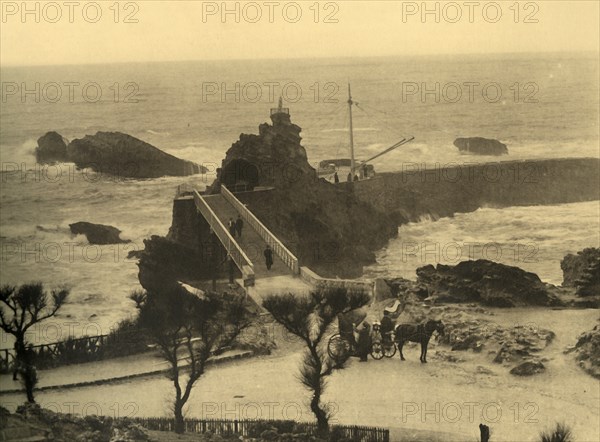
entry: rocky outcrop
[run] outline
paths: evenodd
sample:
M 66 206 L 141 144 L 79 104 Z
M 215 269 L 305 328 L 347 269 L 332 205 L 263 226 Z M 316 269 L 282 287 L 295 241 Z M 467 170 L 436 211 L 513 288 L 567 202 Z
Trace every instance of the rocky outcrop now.
M 192 244 L 182 244 L 163 237 L 153 235 L 148 239 L 144 239 L 144 249 L 136 254 L 139 269 L 138 278 L 142 287 L 149 291 L 159 292 L 170 287 L 178 281 L 190 283 L 200 280 L 210 280 L 213 276 L 218 279 L 227 277 L 227 270 L 224 265 L 226 255 L 219 246 L 212 249 L 206 247 L 199 250 Z M 236 278 L 241 274 L 235 274 Z
M 460 362 L 464 360 L 465 352 L 479 353 L 490 359 L 490 361 L 510 369 L 526 362 L 530 362 L 536 364 L 545 362 L 544 351 L 554 341 L 555 333 L 550 330 L 538 327 L 534 324 L 506 326 L 498 324 L 492 320 L 495 312 L 486 309 L 476 304 L 447 305 L 428 305 L 412 293 L 407 297 L 403 312 L 398 320 L 399 323 L 419 323 L 431 319 L 441 320 L 444 325 L 444 334 L 435 336 L 430 343 L 436 358 L 451 362 Z M 450 347 L 451 353 L 441 350 L 441 346 Z
M 417 269 L 418 282 L 427 287 L 429 294 L 433 296 L 440 302 L 477 302 L 485 305 L 499 307 L 510 307 L 531 305 L 550 306 L 561 305 L 561 301 L 551 293 L 537 275 L 518 268 L 486 260 L 463 261 L 455 266 L 450 266 L 439 264 L 435 267 L 431 265 L 424 266 Z
M 488 139 L 480 137 L 472 137 L 468 138 L 457 138 L 453 143 L 462 153 L 481 155 L 501 155 L 508 154 L 507 146 L 499 141 L 494 139 Z
M 39 138 L 37 142 L 38 144 L 35 150 L 36 162 L 42 164 L 49 164 L 59 162 L 64 162 L 68 161 L 67 152 L 67 143 L 63 137 L 59 134 L 57 132 L 51 131 Z
M 545 367 L 542 362 L 538 361 L 526 361 L 517 366 L 510 370 L 510 374 L 517 376 L 531 376 L 545 371 Z
M 575 347 L 566 352 L 569 352 L 574 350 L 577 354 L 576 358 L 581 368 L 597 379 L 600 379 L 600 325 L 596 325 L 591 331 L 583 333 L 579 337 Z
M 587 248 L 575 254 L 570 254 L 566 255 L 561 262 L 561 268 L 563 272 L 563 286 L 572 287 L 576 287 L 576 294 L 580 296 L 600 296 L 600 248 Z
M 109 417 L 91 415 L 80 417 L 70 414 L 64 414 L 41 408 L 38 404 L 25 404 L 17 408 L 16 413 L 12 414 L 0 406 L 0 414 L 3 424 L 0 432 L 8 438 L 1 440 L 43 441 L 50 440 L 54 441 L 133 442 L 142 442 L 151 440 L 146 429 L 128 419 L 116 419 Z
M 105 173 L 121 177 L 142 178 L 154 178 L 164 176 L 184 176 L 203 173 L 207 170 L 199 165 L 189 161 L 180 159 L 130 135 L 118 132 L 98 132 L 94 135 L 87 135 L 83 138 L 74 140 L 67 146 L 67 154 L 68 160 L 75 163 L 78 168 L 90 168 L 96 172 Z
M 120 230 L 112 226 L 97 224 L 86 222 L 78 222 L 69 225 L 72 234 L 82 234 L 86 236 L 89 243 L 100 245 L 126 243 L 132 242 L 129 240 L 124 240 L 120 238 Z
M 308 266 L 322 276 L 335 277 L 356 277 L 361 275 L 363 266 L 375 261 L 374 251 L 386 244 L 389 239 L 397 234 L 397 226 L 393 219 L 385 213 L 375 209 L 370 203 L 359 201 L 353 193 L 317 177 L 315 169 L 309 164 L 305 149 L 300 143 L 300 127 L 291 122 L 288 113 L 276 113 L 271 116 L 273 124 L 260 124 L 258 135 L 241 135 L 239 140 L 227 151 L 216 180 L 209 189 L 208 193 L 216 193 L 224 183 L 230 190 L 246 190 L 269 187 L 269 191 L 237 193 L 238 198 L 299 258 L 301 265 Z

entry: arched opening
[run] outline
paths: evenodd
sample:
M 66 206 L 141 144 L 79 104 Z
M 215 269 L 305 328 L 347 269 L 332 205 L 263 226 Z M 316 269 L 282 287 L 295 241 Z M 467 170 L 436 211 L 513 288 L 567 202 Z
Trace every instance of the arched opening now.
M 254 164 L 242 159 L 235 159 L 230 162 L 221 172 L 220 182 L 233 192 L 246 191 L 251 191 L 259 184 L 259 173 L 258 169 Z

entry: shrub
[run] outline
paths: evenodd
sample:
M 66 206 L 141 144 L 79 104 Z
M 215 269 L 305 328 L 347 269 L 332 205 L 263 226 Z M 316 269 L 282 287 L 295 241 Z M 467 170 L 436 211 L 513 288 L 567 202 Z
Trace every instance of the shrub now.
M 555 429 L 550 432 L 544 431 L 540 433 L 540 442 L 573 442 L 571 429 L 564 423 L 557 423 Z

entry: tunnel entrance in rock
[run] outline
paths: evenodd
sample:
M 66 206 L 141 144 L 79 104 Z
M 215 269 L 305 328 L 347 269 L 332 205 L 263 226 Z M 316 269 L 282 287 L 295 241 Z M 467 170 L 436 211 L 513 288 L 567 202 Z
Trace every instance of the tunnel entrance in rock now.
M 234 159 L 222 170 L 221 179 L 221 183 L 233 192 L 246 191 L 251 191 L 259 184 L 259 173 L 258 169 L 254 164 L 242 159 Z

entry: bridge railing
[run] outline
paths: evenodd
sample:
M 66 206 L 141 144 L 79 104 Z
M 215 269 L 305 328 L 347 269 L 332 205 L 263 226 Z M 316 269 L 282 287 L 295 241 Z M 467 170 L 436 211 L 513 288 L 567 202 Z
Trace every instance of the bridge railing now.
M 299 261 L 267 227 L 238 199 L 234 196 L 232 192 L 223 185 L 221 185 L 221 194 L 238 210 L 242 217 L 261 237 L 266 243 L 270 245 L 276 255 L 280 257 L 285 264 L 291 269 L 294 274 L 299 274 L 300 272 Z
M 212 230 L 217 236 L 237 266 L 241 270 L 243 277 L 245 286 L 254 285 L 254 273 L 253 264 L 235 240 L 231 235 L 205 200 L 195 189 L 193 194 L 196 207 L 208 222 Z

